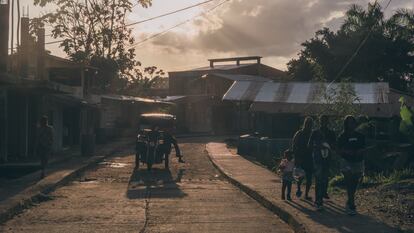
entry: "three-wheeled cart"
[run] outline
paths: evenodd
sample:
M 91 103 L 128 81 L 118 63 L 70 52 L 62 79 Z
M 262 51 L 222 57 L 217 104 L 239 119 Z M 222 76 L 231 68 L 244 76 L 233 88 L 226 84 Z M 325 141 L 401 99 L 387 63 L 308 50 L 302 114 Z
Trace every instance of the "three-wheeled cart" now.
M 164 137 L 164 133 L 161 129 L 166 129 L 173 128 L 175 124 L 175 119 L 176 119 L 174 115 L 159 113 L 151 113 L 149 114 L 141 114 L 139 118 L 139 122 L 140 128 L 139 132 L 137 136 L 136 147 L 136 156 L 135 160 L 136 168 L 138 170 L 140 162 L 147 165 L 147 169 L 150 170 L 154 164 L 160 164 L 164 162 L 165 168 L 168 169 L 169 165 L 169 159 L 168 146 L 165 142 Z

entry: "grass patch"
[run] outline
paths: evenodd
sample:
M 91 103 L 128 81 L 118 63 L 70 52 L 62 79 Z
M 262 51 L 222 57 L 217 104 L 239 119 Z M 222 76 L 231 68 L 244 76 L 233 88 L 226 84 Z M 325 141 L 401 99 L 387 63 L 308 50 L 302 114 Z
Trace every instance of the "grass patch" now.
M 393 184 L 405 179 L 414 178 L 414 169 L 410 168 L 406 168 L 408 169 L 399 170 L 395 170 L 391 172 L 386 173 L 384 172 L 380 173 L 376 173 L 365 175 L 362 182 L 362 186 L 364 187 L 368 187 L 376 185 L 391 184 Z M 332 189 L 340 187 L 342 188 L 345 187 L 345 182 L 343 174 L 335 176 L 329 181 L 329 188 Z
M 379 173 L 365 176 L 363 180 L 363 184 L 369 184 L 367 185 L 374 184 L 393 184 L 405 179 L 414 178 L 414 169 L 408 168 L 407 169 L 399 170 L 395 170 L 391 172 L 387 173 Z

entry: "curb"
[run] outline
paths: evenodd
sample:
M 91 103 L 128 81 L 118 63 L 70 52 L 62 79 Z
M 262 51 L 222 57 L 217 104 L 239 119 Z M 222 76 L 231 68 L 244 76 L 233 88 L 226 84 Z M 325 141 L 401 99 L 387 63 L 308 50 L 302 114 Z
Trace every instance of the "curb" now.
M 215 168 L 232 184 L 238 188 L 266 208 L 278 216 L 292 227 L 295 233 L 305 233 L 310 232 L 301 222 L 290 213 L 285 210 L 281 207 L 276 205 L 254 190 L 245 185 L 233 178 L 222 169 L 218 164 L 215 159 L 211 156 L 209 151 L 206 149 L 209 158 Z
M 0 224 L 1 224 L 11 219 L 15 216 L 23 212 L 23 210 L 27 209 L 36 204 L 49 199 L 46 195 L 52 192 L 58 188 L 63 186 L 67 184 L 72 180 L 78 177 L 88 170 L 92 168 L 107 158 L 114 155 L 118 151 L 119 151 L 122 146 L 119 146 L 109 151 L 106 156 L 95 156 L 91 158 L 91 161 L 86 161 L 84 165 L 72 171 L 67 175 L 61 178 L 52 184 L 46 185 L 42 187 L 40 191 L 37 192 L 31 196 L 23 199 L 19 201 L 11 207 L 5 210 L 2 210 L 0 214 Z M 130 143 L 125 144 L 129 145 Z

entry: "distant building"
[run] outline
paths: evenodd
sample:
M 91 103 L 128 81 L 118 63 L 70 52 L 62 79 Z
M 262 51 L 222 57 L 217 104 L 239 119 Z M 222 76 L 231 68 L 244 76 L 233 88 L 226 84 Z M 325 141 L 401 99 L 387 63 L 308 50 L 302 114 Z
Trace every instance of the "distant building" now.
M 34 156 L 37 125 L 38 121 L 42 115 L 48 116 L 49 122 L 54 128 L 55 137 L 53 149 L 58 151 L 71 146 L 81 144 L 81 140 L 94 134 L 97 111 L 96 107 L 87 102 L 87 98 L 96 76 L 96 69 L 82 64 L 48 54 L 44 48 L 44 30 L 40 30 L 37 41 L 29 35 L 29 18 L 22 18 L 21 45 L 15 54 L 8 56 L 8 72 L 0 71 L 0 124 L 2 129 L 0 133 L 0 161 L 15 161 L 26 157 Z M 1 41 L 2 44 L 8 41 Z
M 261 57 L 255 56 L 253 57 L 240 57 L 220 59 L 209 59 L 210 66 L 185 71 L 169 72 L 169 93 L 170 97 L 180 97 L 174 100 L 177 105 L 178 130 L 182 132 L 213 133 L 228 133 L 248 131 L 253 127 L 250 123 L 250 113 L 245 110 L 246 106 L 230 103 L 223 102 L 222 97 L 235 82 L 241 80 L 250 80 L 259 82 L 284 79 L 286 75 L 284 72 L 261 63 Z M 251 63 L 241 63 L 246 61 Z M 225 64 L 215 64 L 217 63 L 227 63 Z M 234 64 L 227 64 L 230 62 Z
M 173 108 L 173 104 L 169 102 L 153 99 L 130 96 L 109 94 L 103 95 L 92 95 L 91 102 L 95 104 L 99 110 L 99 116 L 96 120 L 97 132 L 97 140 L 102 143 L 108 140 L 121 135 L 134 137 L 139 129 L 138 118 L 140 114 L 152 112 L 158 112 L 161 108 L 168 109 Z
M 255 130 L 264 135 L 275 137 L 291 137 L 296 130 L 300 127 L 305 116 L 316 116 L 322 113 L 330 115 L 325 110 L 328 103 L 323 97 L 323 93 L 329 93 L 329 89 L 338 89 L 338 83 L 298 82 L 274 82 L 238 81 L 229 89 L 223 97 L 223 101 L 227 101 L 235 103 L 244 103 L 249 106 L 248 111 L 255 114 Z M 358 100 L 354 102 L 361 115 L 376 119 L 378 123 L 377 127 L 386 131 L 388 119 L 399 115 L 400 102 L 398 100 L 403 95 L 406 99 L 407 103 L 413 103 L 413 97 L 399 93 L 389 87 L 388 83 L 382 82 L 375 83 L 351 83 L 350 86 L 353 89 Z

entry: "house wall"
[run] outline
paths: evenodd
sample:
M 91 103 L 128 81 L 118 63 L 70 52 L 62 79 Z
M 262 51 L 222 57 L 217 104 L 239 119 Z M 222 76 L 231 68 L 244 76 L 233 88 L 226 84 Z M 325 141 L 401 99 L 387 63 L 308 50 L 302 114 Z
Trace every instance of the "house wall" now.
M 206 84 L 206 94 L 208 95 L 217 97 L 221 99 L 231 86 L 232 85 L 234 81 L 218 77 L 212 76 L 210 76 L 205 80 Z
M 212 110 L 211 105 L 208 100 L 203 100 L 201 101 L 193 102 L 186 105 L 185 117 L 186 121 L 186 128 L 190 131 L 188 132 L 202 133 L 211 132 L 212 130 Z
M 257 112 L 255 119 L 255 131 L 264 136 L 275 138 L 292 138 L 295 132 L 301 127 L 304 117 L 297 114 L 270 114 L 261 112 Z
M 0 89 L 0 162 L 5 162 L 9 159 L 7 158 L 8 136 L 8 132 L 7 134 L 8 129 L 8 125 L 7 116 L 8 118 L 7 109 L 8 109 L 7 104 L 7 90 L 4 89 Z
M 194 88 L 194 81 L 200 78 L 206 74 L 218 73 L 231 74 L 256 75 L 267 77 L 278 78 L 285 78 L 285 73 L 277 69 L 266 65 L 260 64 L 252 64 L 247 66 L 241 66 L 236 68 L 225 70 L 195 70 L 175 72 L 169 72 L 169 95 L 178 95 L 201 94 L 203 93 L 203 89 L 195 91 Z
M 188 100 L 186 104 L 181 104 L 176 107 L 181 116 L 178 122 L 178 128 L 180 131 L 197 132 L 212 132 L 220 134 L 238 132 L 243 133 L 251 131 L 254 129 L 255 122 L 253 113 L 248 112 L 248 106 L 241 103 L 226 103 L 221 100 L 224 95 L 235 81 L 220 77 L 210 76 L 207 78 L 202 78 L 204 74 L 218 73 L 253 75 L 259 75 L 267 77 L 280 77 L 284 75 L 283 71 L 261 64 L 253 64 L 246 66 L 241 66 L 226 70 L 197 70 L 177 72 L 169 72 L 169 95 L 188 95 Z M 192 96 L 204 96 L 211 99 L 196 102 L 191 100 L 197 98 Z

